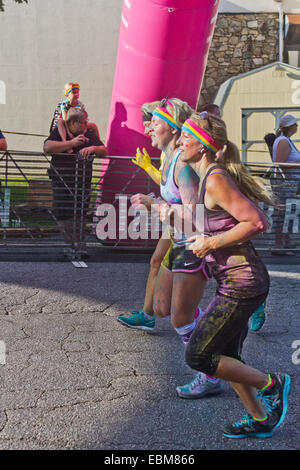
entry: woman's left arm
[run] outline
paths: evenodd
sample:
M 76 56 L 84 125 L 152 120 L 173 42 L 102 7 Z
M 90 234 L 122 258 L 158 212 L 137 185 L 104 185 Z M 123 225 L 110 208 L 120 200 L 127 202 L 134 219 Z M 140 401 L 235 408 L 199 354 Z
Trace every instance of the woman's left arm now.
M 184 233 L 188 237 L 196 232 L 196 227 L 194 224 L 194 216 L 196 213 L 196 209 L 199 198 L 198 194 L 199 184 L 199 178 L 192 168 L 184 162 L 179 161 L 176 166 L 178 166 L 175 171 L 175 181 L 178 186 L 181 199 L 181 204 L 177 204 L 173 205 L 174 223 L 178 230 Z
M 175 180 L 178 186 L 183 206 L 184 205 L 192 205 L 194 208 L 198 202 L 199 198 L 198 194 L 199 186 L 199 178 L 190 165 L 183 162 L 178 162 L 178 172 L 175 173 Z
M 192 238 L 195 242 L 190 246 L 198 256 L 202 257 L 218 248 L 231 246 L 242 243 L 265 231 L 268 226 L 267 218 L 259 208 L 251 201 L 241 193 L 231 178 L 220 174 L 217 174 L 208 176 L 206 186 L 206 193 L 215 206 L 223 209 L 239 222 L 231 229 L 218 235 L 210 237 L 205 237 L 197 236 Z

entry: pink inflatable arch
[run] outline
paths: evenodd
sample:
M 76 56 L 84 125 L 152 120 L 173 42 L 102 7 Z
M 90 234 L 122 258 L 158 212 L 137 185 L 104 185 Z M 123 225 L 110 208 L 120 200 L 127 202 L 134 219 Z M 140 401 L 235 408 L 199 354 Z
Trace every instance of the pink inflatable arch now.
M 124 0 L 122 13 L 119 43 L 111 105 L 106 142 L 110 156 L 129 156 L 134 157 L 137 147 L 145 147 L 152 157 L 160 154 L 151 147 L 150 139 L 144 136 L 144 130 L 142 122 L 141 107 L 143 103 L 166 98 L 176 97 L 188 102 L 192 108 L 196 106 L 205 70 L 207 58 L 219 7 L 219 0 Z M 115 203 L 119 193 L 129 195 L 133 193 L 154 191 L 158 193 L 158 187 L 151 183 L 143 170 L 139 170 L 138 179 L 132 176 L 138 168 L 128 160 L 107 161 L 102 166 L 101 200 L 97 202 Z
M 144 138 L 140 107 L 143 103 L 167 97 L 177 97 L 189 103 L 192 108 L 196 105 L 206 65 L 207 57 L 218 12 L 219 0 L 124 0 L 114 84 L 108 126 L 107 143 L 110 155 L 134 155 L 137 147 L 145 144 L 150 151 L 149 140 Z

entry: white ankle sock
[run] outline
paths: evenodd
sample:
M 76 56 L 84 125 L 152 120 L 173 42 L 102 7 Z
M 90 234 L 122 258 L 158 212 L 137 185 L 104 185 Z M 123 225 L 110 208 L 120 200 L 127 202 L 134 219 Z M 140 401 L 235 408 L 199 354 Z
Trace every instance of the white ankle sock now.
M 195 320 L 190 324 L 188 324 L 178 328 L 175 328 L 175 330 L 178 334 L 185 345 L 187 345 L 190 337 L 196 325 L 196 321 Z

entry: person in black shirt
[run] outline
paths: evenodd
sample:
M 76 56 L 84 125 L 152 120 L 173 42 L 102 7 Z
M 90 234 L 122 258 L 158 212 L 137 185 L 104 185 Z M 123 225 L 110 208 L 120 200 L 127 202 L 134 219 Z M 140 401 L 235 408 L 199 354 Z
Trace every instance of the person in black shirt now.
M 7 143 L 5 138 L 0 129 L 0 151 L 4 151 L 7 150 Z
M 80 109 L 72 108 L 68 111 L 66 123 L 67 133 L 67 140 L 63 142 L 57 128 L 52 131 L 44 143 L 44 153 L 52 155 L 51 163 L 51 167 L 49 171 L 53 192 L 53 212 L 60 226 L 65 242 L 72 244 L 72 248 L 76 248 L 76 244 L 80 243 L 81 248 L 84 248 L 84 231 L 86 215 L 89 204 L 91 188 L 92 168 L 92 164 L 93 156 L 103 157 L 107 155 L 107 151 L 106 147 L 93 130 L 87 128 L 87 120 L 86 113 Z M 72 154 L 66 153 L 72 150 Z

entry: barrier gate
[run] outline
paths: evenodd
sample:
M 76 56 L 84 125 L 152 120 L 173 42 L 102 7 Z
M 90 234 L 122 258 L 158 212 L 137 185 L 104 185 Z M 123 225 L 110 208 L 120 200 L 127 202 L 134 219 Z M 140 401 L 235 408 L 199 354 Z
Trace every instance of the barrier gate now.
M 75 171 L 71 179 L 69 174 L 62 171 L 59 175 L 51 160 L 51 156 L 35 152 L 6 151 L 0 153 L 0 257 L 2 252 L 9 253 L 13 257 L 15 249 L 34 250 L 38 247 L 45 250 L 53 249 L 72 260 L 82 260 L 90 248 L 153 251 L 161 234 L 160 221 L 155 221 L 149 224 L 147 215 L 132 211 L 130 197 L 136 193 L 159 195 L 159 188 L 138 166 L 126 164 L 127 174 L 116 162 L 120 160 L 125 161 L 133 157 L 116 157 L 94 158 L 90 186 L 87 182 L 86 175 L 90 170 L 87 162 L 81 159 L 79 155 L 68 155 L 68 158 L 73 158 Z M 284 238 L 288 249 L 296 254 L 300 253 L 299 229 L 300 223 L 300 164 L 290 172 L 290 164 L 277 165 L 252 162 L 247 164 L 253 174 L 263 177 L 276 193 L 288 184 L 291 192 L 285 193 L 285 199 L 278 208 L 262 206 L 269 219 L 269 229 L 254 239 L 256 250 L 281 254 L 275 243 L 278 236 Z M 61 221 L 57 213 L 57 205 L 69 214 L 67 222 Z M 159 165 L 159 159 L 155 159 L 155 164 Z

